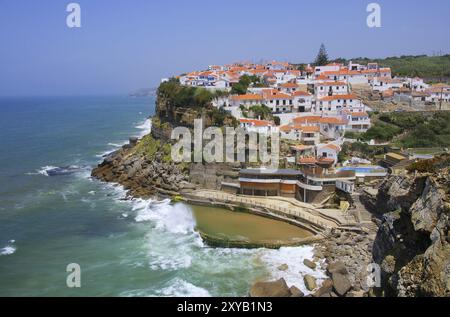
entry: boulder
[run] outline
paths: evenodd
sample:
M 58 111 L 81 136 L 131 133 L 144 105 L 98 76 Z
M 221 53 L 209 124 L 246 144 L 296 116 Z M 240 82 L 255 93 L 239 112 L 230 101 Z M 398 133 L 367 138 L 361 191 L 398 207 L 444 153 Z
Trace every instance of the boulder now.
M 327 269 L 330 274 L 336 273 L 347 274 L 348 272 L 344 263 L 339 261 L 337 262 L 336 262 L 329 264 Z
M 279 279 L 281 280 L 270 282 L 258 282 L 254 284 L 251 288 L 250 293 L 250 297 L 290 297 L 292 294 L 284 279 Z
M 294 286 L 293 285 L 290 289 L 291 295 L 291 297 L 303 297 L 305 296 L 303 292 L 301 290 Z
M 310 291 L 312 291 L 317 288 L 317 285 L 316 280 L 313 276 L 309 275 L 305 275 L 304 277 L 304 281 L 306 288 Z
M 287 271 L 289 268 L 287 264 L 283 264 L 279 266 L 278 269 L 278 270 L 283 271 Z
M 338 272 L 334 272 L 332 275 L 333 287 L 337 294 L 341 296 L 345 296 L 345 295 L 352 287 L 351 283 L 348 278 L 347 275 L 342 274 Z
M 390 255 L 389 255 L 385 257 L 381 264 L 381 269 L 385 272 L 389 274 L 393 274 L 395 270 L 396 260 L 394 256 Z
M 331 293 L 333 288 L 333 284 L 332 280 L 328 279 L 323 282 L 321 287 L 312 295 L 315 297 L 322 297 L 323 295 Z
M 304 265 L 309 268 L 313 270 L 315 270 L 317 266 L 315 262 L 314 264 L 314 262 L 307 259 L 306 258 L 303 262 Z

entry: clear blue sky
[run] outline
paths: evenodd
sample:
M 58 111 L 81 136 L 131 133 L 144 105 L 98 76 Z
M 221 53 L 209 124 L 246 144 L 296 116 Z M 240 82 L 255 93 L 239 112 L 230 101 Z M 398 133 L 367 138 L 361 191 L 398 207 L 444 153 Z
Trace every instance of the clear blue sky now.
M 296 62 L 313 61 L 321 42 L 326 44 L 330 57 L 381 57 L 408 54 L 430 54 L 440 50 L 450 54 L 450 0 L 383 0 L 378 2 L 382 7 L 382 29 L 369 29 L 366 25 L 366 4 L 378 1 L 352 0 L 322 0 L 318 1 L 290 0 L 267 1 L 263 0 L 154 0 L 84 0 L 74 1 L 52 0 L 0 0 L 0 95 L 61 95 L 126 93 L 137 88 L 156 86 L 161 78 L 204 67 L 209 64 L 219 64 L 243 60 L 275 59 Z M 77 1 L 82 7 L 82 29 L 70 29 L 66 27 L 66 4 Z

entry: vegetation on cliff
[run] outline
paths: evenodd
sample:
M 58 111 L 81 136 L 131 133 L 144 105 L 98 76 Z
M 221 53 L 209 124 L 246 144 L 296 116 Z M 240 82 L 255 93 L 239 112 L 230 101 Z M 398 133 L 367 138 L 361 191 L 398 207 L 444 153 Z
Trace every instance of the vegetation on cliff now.
M 360 137 L 364 141 L 368 141 L 374 139 L 378 141 L 388 142 L 392 142 L 396 145 L 407 148 L 450 147 L 450 112 L 437 112 L 433 114 L 425 114 L 421 112 L 413 113 L 407 113 L 397 112 L 395 113 L 384 113 L 374 118 L 372 127 Z
M 203 88 L 195 87 L 182 86 L 177 79 L 172 78 L 169 81 L 161 83 L 158 89 L 158 95 L 165 97 L 169 101 L 172 106 L 177 107 L 198 108 L 202 108 L 206 107 L 216 98 L 222 97 L 228 93 L 220 90 L 211 91 Z
M 168 123 L 172 125 L 192 127 L 195 119 L 202 118 L 204 122 L 205 127 L 212 126 L 237 126 L 237 121 L 232 115 L 220 108 L 213 106 L 213 101 L 217 100 L 227 95 L 229 92 L 218 90 L 209 90 L 205 88 L 182 86 L 177 79 L 172 79 L 161 84 L 158 89 L 157 98 L 156 117 L 163 123 Z
M 429 56 L 425 55 L 411 56 L 389 57 L 382 59 L 358 58 L 350 59 L 355 63 L 365 64 L 375 62 L 384 67 L 391 67 L 394 76 L 416 76 L 426 78 L 434 78 L 438 79 L 442 76 L 446 77 L 450 77 L 450 54 L 441 56 Z M 346 63 L 350 60 L 340 58 L 335 60 L 335 62 Z
M 247 91 L 250 86 L 255 87 L 262 87 L 266 86 L 264 85 L 259 77 L 254 75 L 250 76 L 246 75 L 242 75 L 244 76 L 241 76 L 238 83 L 234 84 L 231 90 L 231 93 L 234 94 L 242 95 L 247 93 Z
M 157 153 L 161 153 L 163 162 L 167 163 L 171 161 L 171 143 L 164 143 L 159 140 L 155 139 L 151 134 L 147 134 L 149 135 L 144 136 L 134 149 L 136 153 L 144 155 L 146 159 L 150 159 L 154 158 Z
M 241 105 L 240 108 L 243 117 L 248 118 L 252 118 L 262 120 L 274 121 L 278 126 L 280 123 L 280 118 L 278 117 L 273 116 L 272 111 L 270 108 L 265 105 L 254 105 L 247 109 L 247 108 Z

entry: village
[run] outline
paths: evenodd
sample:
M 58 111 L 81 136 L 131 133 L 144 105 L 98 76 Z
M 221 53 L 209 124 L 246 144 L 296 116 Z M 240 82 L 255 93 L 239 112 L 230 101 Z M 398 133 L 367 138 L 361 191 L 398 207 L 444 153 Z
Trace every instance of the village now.
M 410 102 L 429 103 L 450 102 L 450 85 L 427 85 L 422 78 L 393 78 L 391 69 L 382 67 L 376 63 L 358 64 L 351 61 L 346 65 L 339 63 L 329 63 L 322 66 L 310 66 L 300 67 L 284 62 L 271 61 L 266 63 L 235 63 L 222 66 L 210 65 L 207 70 L 190 72 L 177 77 L 182 86 L 199 87 L 214 91 L 220 90 L 226 93 L 214 100 L 213 105 L 232 114 L 246 131 L 266 134 L 279 133 L 283 142 L 289 145 L 290 151 L 283 153 L 284 169 L 273 170 L 263 166 L 240 170 L 239 183 L 226 181 L 222 183 L 222 190 L 230 193 L 254 196 L 280 196 L 294 198 L 302 202 L 316 204 L 323 202 L 337 191 L 351 195 L 355 193 L 356 186 L 385 178 L 392 166 L 407 162 L 414 158 L 397 151 L 386 153 L 381 164 L 354 157 L 345 162 L 338 163 L 343 143 L 355 141 L 345 136 L 351 133 L 363 133 L 369 130 L 372 124 L 370 114 L 373 110 L 353 92 L 361 87 L 369 87 L 372 93 L 378 94 L 384 100 L 409 98 Z

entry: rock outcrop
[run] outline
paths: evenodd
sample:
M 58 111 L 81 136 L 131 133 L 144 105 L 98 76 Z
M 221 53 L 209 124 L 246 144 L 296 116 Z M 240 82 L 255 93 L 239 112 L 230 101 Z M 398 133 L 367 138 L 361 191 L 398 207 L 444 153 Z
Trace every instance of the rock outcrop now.
M 441 158 L 444 163 L 437 171 L 430 173 L 391 176 L 385 180 L 379 189 L 377 200 L 377 211 L 383 213 L 382 223 L 377 235 L 373 251 L 375 260 L 382 268 L 382 285 L 386 296 L 404 296 L 408 297 L 425 296 L 450 296 L 450 290 L 450 180 L 448 162 L 448 155 Z
M 364 290 L 369 291 L 366 284 L 369 264 L 373 263 L 372 249 L 375 237 L 364 232 L 358 233 L 335 230 L 329 234 L 329 237 L 320 244 L 315 247 L 315 255 L 316 259 L 324 259 L 325 261 L 323 268 L 326 268 L 332 285 L 336 284 L 336 288 L 335 292 L 340 296 L 344 296 L 350 289 L 357 291 Z
M 100 165 L 92 171 L 92 176 L 107 182 L 115 182 L 124 186 L 130 196 L 135 197 L 149 198 L 155 196 L 174 196 L 183 190 L 191 190 L 196 187 L 188 182 L 189 178 L 182 166 L 174 164 L 164 158 L 164 152 L 161 147 L 161 143 L 157 141 L 150 136 L 146 136 L 143 140 L 139 141 L 135 146 L 128 145 L 117 151 L 108 155 Z M 147 150 L 152 147 L 152 151 Z
M 250 293 L 250 297 L 291 297 L 292 295 L 296 295 L 296 297 L 301 297 L 301 291 L 297 292 L 294 288 L 294 294 L 291 290 L 287 285 L 285 279 L 281 279 L 273 282 L 258 282 L 254 284 L 251 288 Z

